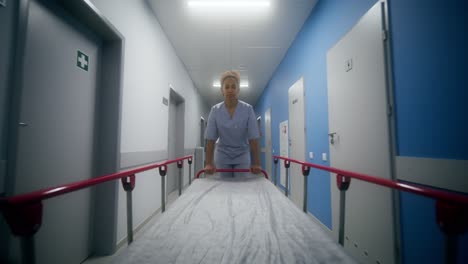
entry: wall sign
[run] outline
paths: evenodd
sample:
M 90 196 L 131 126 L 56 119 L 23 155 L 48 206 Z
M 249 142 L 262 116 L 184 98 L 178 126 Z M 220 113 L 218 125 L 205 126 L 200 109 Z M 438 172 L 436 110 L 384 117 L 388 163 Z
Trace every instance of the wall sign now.
M 82 69 L 86 71 L 88 71 L 89 61 L 89 57 L 85 54 L 79 50 L 77 52 L 77 66 Z

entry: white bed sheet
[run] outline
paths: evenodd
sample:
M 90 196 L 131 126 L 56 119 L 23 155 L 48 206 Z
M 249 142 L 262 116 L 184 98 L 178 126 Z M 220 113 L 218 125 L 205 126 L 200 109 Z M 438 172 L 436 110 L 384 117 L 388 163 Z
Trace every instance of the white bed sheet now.
M 115 257 L 111 261 L 116 264 L 125 263 L 357 263 L 343 249 L 340 245 L 335 242 L 308 216 L 301 211 L 270 182 L 263 177 L 249 175 L 237 178 L 221 178 L 217 176 L 195 180 L 189 188 L 171 206 L 146 233 Z

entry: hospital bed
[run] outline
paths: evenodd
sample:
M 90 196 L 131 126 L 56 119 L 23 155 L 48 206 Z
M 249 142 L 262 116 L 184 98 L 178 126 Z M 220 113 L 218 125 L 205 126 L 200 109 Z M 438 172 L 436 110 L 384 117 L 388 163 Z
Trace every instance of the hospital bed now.
M 197 179 L 143 235 L 114 258 L 112 263 L 302 263 L 356 263 L 339 244 L 333 241 L 325 231 L 286 197 L 268 180 L 263 177 L 248 173 L 234 177 L 222 177 L 218 175 Z

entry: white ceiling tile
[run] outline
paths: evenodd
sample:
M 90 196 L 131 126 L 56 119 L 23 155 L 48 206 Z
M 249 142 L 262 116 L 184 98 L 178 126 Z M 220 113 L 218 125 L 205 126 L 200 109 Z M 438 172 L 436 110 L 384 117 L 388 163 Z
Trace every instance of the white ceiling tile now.
M 187 0 L 148 0 L 156 17 L 186 68 L 194 83 L 208 104 L 213 104 L 223 99 L 219 88 L 212 87 L 213 81 L 217 80 L 224 70 L 233 69 L 241 70 L 241 79 L 249 81 L 249 88 L 243 88 L 240 98 L 254 105 L 279 63 L 318 0 L 272 0 L 270 8 L 262 12 L 226 10 L 208 13 L 191 10 L 187 7 Z

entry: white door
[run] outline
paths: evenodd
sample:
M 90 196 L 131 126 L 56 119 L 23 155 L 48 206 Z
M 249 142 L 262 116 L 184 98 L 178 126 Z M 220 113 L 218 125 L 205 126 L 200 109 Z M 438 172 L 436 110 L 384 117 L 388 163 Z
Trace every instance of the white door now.
M 306 143 L 305 138 L 305 118 L 304 85 L 303 77 L 302 77 L 291 86 L 288 92 L 289 102 L 288 106 L 289 108 L 289 125 L 290 147 L 290 158 L 305 162 L 305 147 Z M 291 187 L 290 196 L 292 200 L 299 208 L 303 209 L 304 183 L 304 178 L 302 174 L 301 165 L 291 163 L 290 172 Z
M 97 75 L 100 67 L 100 50 L 101 40 L 94 36 L 57 8 L 52 10 L 45 6 L 39 1 L 30 1 L 24 62 L 22 87 L 18 144 L 16 152 L 15 181 L 14 193 L 18 194 L 77 181 L 89 179 L 93 176 L 93 148 L 96 142 L 94 137 L 96 92 L 98 85 Z M 44 201 L 44 214 L 41 228 L 35 237 L 37 263 L 80 263 L 90 255 L 91 227 L 91 189 L 87 189 Z
M 285 157 L 289 157 L 289 139 L 288 120 L 285 120 L 279 124 L 280 144 L 280 156 Z M 288 187 L 290 186 L 286 186 L 286 171 L 284 165 L 284 161 L 279 159 L 278 164 L 279 168 L 280 166 L 280 185 L 281 185 L 286 188 L 286 187 L 290 188 Z
M 382 8 L 378 2 L 361 19 L 327 54 L 328 109 L 329 113 L 329 133 L 333 133 L 333 141 L 329 137 L 330 161 L 332 167 L 379 176 L 386 179 L 391 179 L 389 129 L 384 41 L 382 37 Z M 390 189 L 358 181 L 352 180 L 346 198 L 345 227 L 345 248 L 364 263 L 394 263 L 394 231 L 392 209 L 392 197 Z M 338 230 L 339 192 L 336 187 L 336 180 L 333 174 L 331 180 L 333 233 L 337 236 Z
M 271 131 L 271 108 L 268 108 L 266 112 L 264 113 L 265 125 L 265 169 L 268 174 L 271 181 L 273 181 L 272 168 L 272 152 Z

